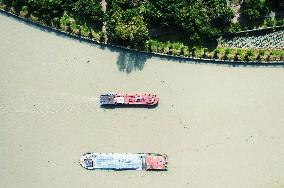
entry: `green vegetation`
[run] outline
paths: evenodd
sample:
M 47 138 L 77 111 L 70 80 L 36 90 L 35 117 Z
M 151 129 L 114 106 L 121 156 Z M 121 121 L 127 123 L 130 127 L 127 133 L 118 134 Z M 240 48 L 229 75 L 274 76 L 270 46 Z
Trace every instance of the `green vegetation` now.
M 236 61 L 255 61 L 259 62 L 270 61 L 283 61 L 284 54 L 284 50 L 278 49 L 271 50 L 253 49 L 230 48 L 220 47 L 213 49 L 204 48 L 195 46 L 190 48 L 182 43 L 178 43 L 162 42 L 155 40 L 149 40 L 147 43 L 147 51 L 152 52 L 161 53 L 165 54 L 185 57 L 202 58 L 225 60 Z
M 113 42 L 126 46 L 134 47 L 140 49 L 144 49 L 144 45 L 148 37 L 148 29 L 143 17 L 144 16 L 140 14 L 142 10 L 143 12 L 143 8 L 137 1 L 137 5 L 131 4 L 130 1 L 124 0 L 116 0 L 108 2 L 108 6 L 109 10 L 107 14 L 108 19 L 107 26 L 109 39 Z
M 204 40 L 213 40 L 221 36 L 226 26 L 230 24 L 230 20 L 233 15 L 232 10 L 227 5 L 226 0 L 193 0 L 189 2 L 184 0 L 143 0 L 139 1 L 131 0 L 112 0 L 108 2 L 107 12 L 109 19 L 108 26 L 108 30 L 111 40 L 115 41 L 117 40 L 127 45 L 132 45 L 136 46 L 142 42 L 145 42 L 148 37 L 149 39 L 149 34 L 148 30 L 154 27 L 156 27 L 159 31 L 167 29 L 167 26 L 176 26 L 176 28 L 184 32 L 188 41 L 197 42 Z
M 251 21 L 261 17 L 261 16 L 265 16 L 269 11 L 267 2 L 264 0 L 244 0 L 242 6 L 242 13 L 244 17 Z
M 284 55 L 282 50 L 268 50 L 246 49 L 226 47 L 217 47 L 217 39 L 225 35 L 230 35 L 243 30 L 255 28 L 257 24 L 267 27 L 284 26 L 284 19 L 280 17 L 269 18 L 264 17 L 281 2 L 275 1 L 272 4 L 265 0 L 232 0 L 227 2 L 227 0 L 107 0 L 107 8 L 105 13 L 102 11 L 101 0 L 0 0 L 0 8 L 5 9 L 14 13 L 30 19 L 36 22 L 63 30 L 70 33 L 90 38 L 94 40 L 103 42 L 108 38 L 108 42 L 124 46 L 141 50 L 179 56 L 201 58 L 212 58 L 225 60 L 256 61 L 263 61 L 282 60 Z M 248 21 L 245 25 L 238 23 L 232 23 L 231 20 L 235 13 L 228 4 L 237 4 L 242 2 L 241 15 Z M 104 24 L 107 31 L 101 29 Z
M 60 28 L 65 31 L 70 32 L 74 34 L 85 36 L 89 36 L 100 35 L 100 32 L 103 20 L 104 16 L 99 0 L 47 0 L 0 0 L 1 7 L 21 16 L 25 17 L 29 17 L 33 21 L 40 22 L 41 24 L 48 25 L 53 27 Z M 102 37 L 92 37 L 96 39 Z M 98 34 L 94 34 L 95 31 Z
M 283 13 L 284 9 L 283 5 L 283 0 L 243 0 L 243 2 L 241 6 L 241 15 L 246 21 L 246 23 L 242 23 L 241 30 L 254 29 L 269 27 L 279 26 L 283 26 Z M 272 11 L 276 11 L 280 12 L 280 17 L 272 17 L 270 19 L 269 15 Z

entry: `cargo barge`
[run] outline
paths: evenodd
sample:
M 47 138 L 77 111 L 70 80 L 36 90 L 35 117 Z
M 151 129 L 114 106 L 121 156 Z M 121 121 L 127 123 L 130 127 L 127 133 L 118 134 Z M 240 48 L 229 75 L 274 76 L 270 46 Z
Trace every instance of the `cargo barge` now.
M 156 95 L 150 94 L 125 94 L 107 93 L 109 94 L 100 95 L 100 104 L 101 106 L 110 105 L 108 106 L 115 105 L 139 105 L 152 106 L 157 104 L 159 100 L 159 99 Z
M 90 153 L 85 153 L 80 159 L 80 165 L 84 168 L 90 170 L 134 170 L 159 171 L 163 171 L 167 170 L 167 155 L 163 154 L 145 153 Z

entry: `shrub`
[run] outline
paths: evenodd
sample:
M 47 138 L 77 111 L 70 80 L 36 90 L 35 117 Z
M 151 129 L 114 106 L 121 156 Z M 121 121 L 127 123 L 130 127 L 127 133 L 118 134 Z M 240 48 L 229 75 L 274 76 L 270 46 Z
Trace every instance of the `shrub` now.
M 203 48 L 203 53 L 202 57 L 205 58 L 207 58 L 208 48 Z
M 265 52 L 264 50 L 259 50 L 259 54 L 260 56 L 264 56 Z
M 271 57 L 272 56 L 268 55 L 267 54 L 266 61 L 271 61 Z
M 102 40 L 103 36 L 103 32 L 99 31 L 98 32 L 93 29 L 91 29 L 90 33 L 90 37 L 94 39 L 95 41 L 100 42 Z
M 216 48 L 214 51 L 214 57 L 215 59 L 219 59 L 220 48 Z
M 39 20 L 37 16 L 33 14 L 32 15 L 31 13 L 30 18 L 33 22 L 37 22 Z
M 237 53 L 236 51 L 234 58 L 235 61 L 239 61 L 242 60 L 241 53 L 242 55 L 242 50 L 241 49 L 237 49 Z
M 24 17 L 26 17 L 28 14 L 28 6 L 22 6 L 21 8 L 20 15 Z
M 254 54 L 252 50 L 248 50 L 246 53 L 245 60 L 248 61 L 252 61 L 253 59 Z
M 150 39 L 148 43 L 149 45 L 149 51 L 152 52 L 157 52 L 158 48 L 158 46 L 157 41 L 151 40 Z
M 231 49 L 227 48 L 225 50 L 225 54 L 224 59 L 229 59 L 229 54 L 231 53 Z
M 189 50 L 187 46 L 186 46 L 182 48 L 182 55 L 186 57 L 188 57 L 190 54 Z
M 60 18 L 58 17 L 54 17 L 52 20 L 52 26 L 56 27 L 60 26 Z
M 163 52 L 164 54 L 168 54 L 169 52 L 169 46 L 166 44 L 164 47 Z
M 262 61 L 265 53 L 264 50 L 259 50 L 256 60 L 261 61 Z
M 193 47 L 191 51 L 192 53 L 191 52 L 192 57 L 195 57 L 196 56 L 196 52 L 197 48 L 195 47 Z
M 283 26 L 284 24 L 284 18 L 281 19 L 277 20 L 276 21 L 276 25 L 279 26 Z
M 73 20 L 70 24 L 70 28 L 72 33 L 75 34 L 79 35 L 80 33 L 80 25 L 78 24 L 74 21 Z
M 233 34 L 242 30 L 241 25 L 238 21 L 237 23 L 232 23 L 228 26 L 227 31 L 228 34 Z
M 163 53 L 164 51 L 165 44 L 161 42 L 158 42 L 158 45 L 157 50 L 159 53 Z
M 273 19 L 270 18 L 266 20 L 266 26 L 269 27 L 274 27 L 275 25 L 276 24 L 274 19 Z
M 178 55 L 179 56 L 181 52 L 181 50 L 183 46 L 183 44 L 181 43 L 172 43 L 173 53 L 173 55 Z
M 81 28 L 81 35 L 85 37 L 88 37 L 90 33 L 90 29 L 88 28 L 86 24 L 82 25 L 84 26 L 81 26 L 80 30 Z
M 66 31 L 67 31 L 71 24 L 72 23 L 73 23 L 72 19 L 65 11 L 64 14 L 60 19 L 60 25 L 61 29 L 62 29 Z

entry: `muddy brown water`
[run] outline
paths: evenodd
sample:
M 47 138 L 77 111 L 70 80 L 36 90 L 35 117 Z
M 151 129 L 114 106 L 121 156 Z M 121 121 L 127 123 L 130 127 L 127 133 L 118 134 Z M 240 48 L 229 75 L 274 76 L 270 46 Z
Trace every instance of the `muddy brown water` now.
M 185 63 L 105 48 L 70 39 L 51 32 L 44 31 L 0 14 L 0 152 L 0 187 L 6 188 L 33 187 L 45 187 L 62 188 L 83 187 L 87 188 L 96 187 L 226 187 L 280 187 L 284 185 L 284 117 L 284 67 L 234 67 L 219 65 Z M 167 172 L 123 171 L 87 171 L 78 164 L 79 157 L 86 152 L 155 152 L 169 154 L 169 168 Z M 156 108 L 126 108 L 104 109 L 98 106 L 98 96 L 109 91 L 126 92 L 148 92 L 158 94 L 161 102 Z

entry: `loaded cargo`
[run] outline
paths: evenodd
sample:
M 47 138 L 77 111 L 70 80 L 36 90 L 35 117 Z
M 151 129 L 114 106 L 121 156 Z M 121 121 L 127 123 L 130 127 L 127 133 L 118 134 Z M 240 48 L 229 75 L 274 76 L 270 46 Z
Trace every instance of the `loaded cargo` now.
M 163 171 L 167 170 L 167 155 L 162 154 L 146 153 L 139 153 L 135 154 L 129 153 L 85 153 L 80 159 L 80 165 L 86 169 L 91 170 L 144 170 L 149 171 L 154 170 L 159 171 Z

